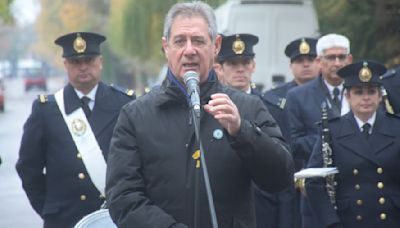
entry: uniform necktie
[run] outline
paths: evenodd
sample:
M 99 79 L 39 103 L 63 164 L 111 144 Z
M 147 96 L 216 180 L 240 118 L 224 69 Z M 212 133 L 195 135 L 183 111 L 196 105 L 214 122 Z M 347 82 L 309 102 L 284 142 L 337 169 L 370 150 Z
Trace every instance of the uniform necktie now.
M 371 128 L 371 124 L 367 123 L 366 123 L 361 127 L 363 128 L 363 132 L 362 132 L 364 136 L 368 139 L 368 138 L 370 134 L 369 132 Z
M 89 105 L 88 105 L 91 99 L 85 96 L 84 95 L 81 99 L 82 104 L 82 108 L 87 118 L 89 118 L 91 114 L 91 109 L 89 107 Z
M 340 93 L 340 92 L 339 88 L 335 87 L 333 90 L 333 102 L 336 107 L 340 110 L 341 108 L 341 102 L 339 97 Z

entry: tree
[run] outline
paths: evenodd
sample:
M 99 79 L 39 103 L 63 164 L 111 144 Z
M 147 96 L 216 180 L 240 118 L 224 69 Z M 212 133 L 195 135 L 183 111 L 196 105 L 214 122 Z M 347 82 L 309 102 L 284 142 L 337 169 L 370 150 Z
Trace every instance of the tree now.
M 351 51 L 356 60 L 367 59 L 372 59 L 384 63 L 389 66 L 400 64 L 400 1 L 396 0 L 366 0 L 362 1 L 352 0 L 314 0 L 319 20 L 321 34 L 333 33 L 337 33 L 345 35 L 350 39 L 351 45 Z
M 8 24 L 13 22 L 13 18 L 10 11 L 10 6 L 13 0 L 3 0 L 1 1 L 0 2 L 0 27 L 2 23 Z

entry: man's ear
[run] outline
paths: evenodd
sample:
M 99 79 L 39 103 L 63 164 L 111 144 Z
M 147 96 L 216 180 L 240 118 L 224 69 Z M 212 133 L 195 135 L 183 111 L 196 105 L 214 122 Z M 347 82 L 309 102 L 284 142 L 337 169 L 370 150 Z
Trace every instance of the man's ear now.
M 221 48 L 222 39 L 221 35 L 217 35 L 216 39 L 215 40 L 214 47 L 215 51 L 214 49 L 215 53 L 214 52 L 215 56 L 217 56 Z
M 167 57 L 168 49 L 168 42 L 166 38 L 164 37 L 162 37 L 162 51 L 163 51 L 165 56 Z

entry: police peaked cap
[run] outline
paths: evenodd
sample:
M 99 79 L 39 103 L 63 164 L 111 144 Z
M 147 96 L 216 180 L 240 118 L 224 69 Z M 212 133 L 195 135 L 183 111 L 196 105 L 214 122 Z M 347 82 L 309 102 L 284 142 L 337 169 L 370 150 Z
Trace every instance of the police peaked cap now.
M 63 57 L 68 59 L 72 59 L 89 57 L 93 57 L 101 54 L 100 49 L 100 44 L 107 39 L 99 34 L 88 32 L 74 32 L 61 36 L 55 40 L 55 43 L 63 48 Z
M 337 74 L 344 79 L 344 87 L 350 87 L 362 84 L 369 84 L 379 86 L 382 84 L 380 80 L 380 76 L 384 74 L 387 70 L 384 65 L 376 62 L 366 60 L 356 63 L 350 64 L 340 69 Z
M 250 34 L 233 34 L 235 35 L 223 36 L 222 37 L 222 42 L 221 49 L 218 55 L 218 61 L 221 62 L 225 61 L 225 60 L 234 58 L 239 57 L 248 57 L 253 58 L 255 55 L 253 48 L 254 45 L 258 43 L 259 39 L 257 36 Z
M 316 57 L 317 56 L 316 45 L 318 40 L 314 38 L 311 38 L 305 37 L 303 38 L 297 39 L 291 42 L 286 46 L 285 51 L 285 55 L 292 60 L 302 55 L 308 55 Z

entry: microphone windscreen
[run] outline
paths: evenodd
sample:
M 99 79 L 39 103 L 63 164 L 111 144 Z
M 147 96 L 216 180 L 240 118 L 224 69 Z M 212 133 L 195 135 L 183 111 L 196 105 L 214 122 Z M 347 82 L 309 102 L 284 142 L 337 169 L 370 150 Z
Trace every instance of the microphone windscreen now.
M 187 86 L 187 83 L 191 80 L 196 80 L 196 82 L 199 82 L 199 74 L 197 72 L 193 71 L 187 71 L 184 75 L 184 82 Z

